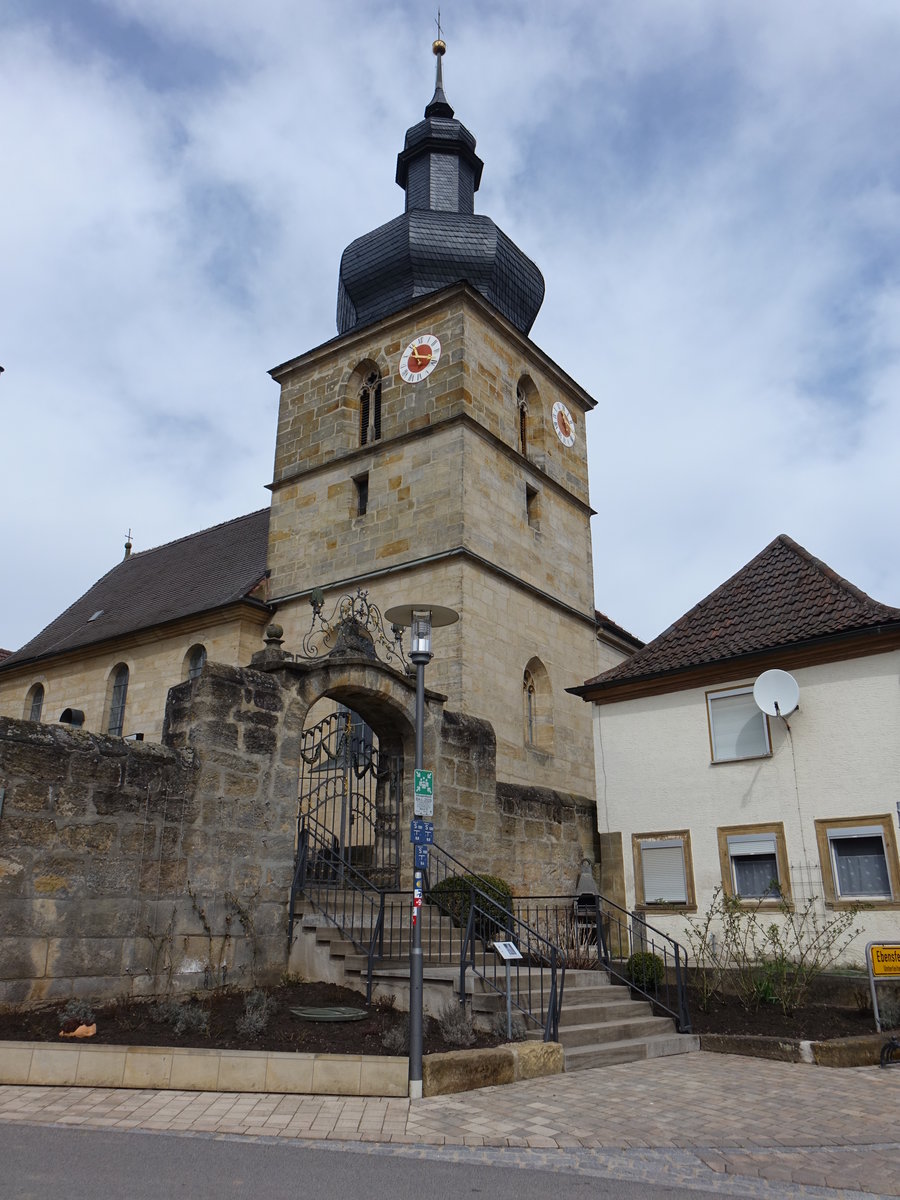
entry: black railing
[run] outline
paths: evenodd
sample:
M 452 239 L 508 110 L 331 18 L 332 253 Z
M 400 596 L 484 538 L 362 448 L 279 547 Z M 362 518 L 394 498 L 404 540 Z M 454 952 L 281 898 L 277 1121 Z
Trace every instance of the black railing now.
M 503 996 L 507 995 L 506 963 L 492 947 L 495 942 L 512 942 L 522 957 L 510 962 L 509 985 L 510 1004 L 533 1026 L 542 1030 L 544 1041 L 557 1041 L 563 996 L 566 964 L 557 947 L 509 910 L 499 910 L 497 902 L 472 884 L 469 893 L 465 940 L 460 964 L 459 995 L 461 1003 L 465 997 L 465 979 L 467 970 L 471 970 L 487 989 Z
M 342 857 L 330 829 L 307 817 L 300 830 L 298 851 L 290 897 L 288 953 L 292 944 L 297 897 L 302 893 L 308 902 L 338 928 L 367 959 L 367 980 L 366 1003 L 371 1003 L 374 964 L 384 956 L 385 892 L 371 884 L 361 872 Z
M 522 957 L 510 965 L 511 1003 L 529 1025 L 541 1029 L 545 1040 L 557 1039 L 566 969 L 603 969 L 652 1003 L 657 1010 L 673 1017 L 680 1033 L 692 1032 L 686 988 L 686 952 L 673 938 L 604 897 L 540 896 L 512 899 L 437 845 L 430 846 L 425 906 L 413 911 L 412 893 L 378 888 L 341 855 L 330 830 L 307 817 L 302 826 L 291 894 L 289 944 L 293 937 L 296 901 L 300 894 L 342 932 L 367 959 L 367 1004 L 371 1001 L 375 964 L 408 957 L 413 913 L 421 923 L 425 963 L 459 968 L 459 1000 L 464 1003 L 469 970 L 489 991 L 506 995 L 506 969 L 493 947 L 495 941 L 513 941 Z M 656 959 L 632 960 L 641 951 Z M 453 887 L 437 886 L 452 878 L 458 881 Z
M 528 926 L 556 945 L 569 968 L 605 969 L 611 977 L 624 983 L 651 1002 L 656 1009 L 674 1018 L 678 1032 L 691 1033 L 691 1024 L 686 983 L 686 954 L 684 948 L 670 936 L 652 926 L 639 914 L 630 912 L 604 897 L 537 896 L 513 900 L 513 913 Z M 632 955 L 644 952 L 660 960 L 632 960 Z

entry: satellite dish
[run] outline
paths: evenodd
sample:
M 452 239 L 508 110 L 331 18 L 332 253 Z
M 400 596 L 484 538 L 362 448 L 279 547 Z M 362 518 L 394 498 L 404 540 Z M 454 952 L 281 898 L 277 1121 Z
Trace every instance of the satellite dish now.
M 777 669 L 771 669 L 760 675 L 754 684 L 753 695 L 756 706 L 769 715 L 787 717 L 797 709 L 799 700 L 799 687 L 793 676 L 788 672 Z

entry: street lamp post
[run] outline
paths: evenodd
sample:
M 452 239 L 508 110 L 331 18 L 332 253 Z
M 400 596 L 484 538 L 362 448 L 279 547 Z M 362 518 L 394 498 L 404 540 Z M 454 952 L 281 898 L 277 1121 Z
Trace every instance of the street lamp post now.
M 420 772 L 424 766 L 424 668 L 432 658 L 431 643 L 432 628 L 448 625 L 458 620 L 459 614 L 453 609 L 433 605 L 419 604 L 393 607 L 385 612 L 385 618 L 393 624 L 410 628 L 410 658 L 416 669 L 415 740 L 415 769 Z M 417 866 L 414 871 L 414 892 L 410 952 L 409 1084 L 409 1099 L 417 1099 L 422 1097 L 423 991 L 423 958 L 421 932 L 421 906 L 423 898 L 423 871 Z

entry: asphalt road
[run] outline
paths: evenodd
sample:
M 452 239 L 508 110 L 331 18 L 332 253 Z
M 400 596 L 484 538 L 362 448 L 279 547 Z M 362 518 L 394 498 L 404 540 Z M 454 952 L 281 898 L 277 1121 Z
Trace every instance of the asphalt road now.
M 492 1200 L 544 1200 L 555 1194 L 562 1200 L 637 1200 L 641 1197 L 670 1200 L 713 1195 L 709 1191 L 606 1179 L 564 1171 L 507 1165 L 488 1165 L 466 1161 L 467 1151 L 460 1149 L 444 1160 L 410 1157 L 411 1146 L 396 1154 L 382 1148 L 321 1150 L 302 1145 L 172 1134 L 8 1125 L 0 1127 L 0 1195 L 6 1200 L 179 1200 L 294 1200 L 304 1196 L 322 1200 L 464 1200 L 484 1194 Z

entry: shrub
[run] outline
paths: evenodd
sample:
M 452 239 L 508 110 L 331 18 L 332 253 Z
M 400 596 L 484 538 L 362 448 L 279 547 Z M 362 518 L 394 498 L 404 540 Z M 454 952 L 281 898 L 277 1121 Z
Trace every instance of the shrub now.
M 476 1038 L 472 1022 L 466 1011 L 465 1006 L 451 999 L 446 1005 L 438 1018 L 438 1023 L 442 1037 L 448 1045 L 462 1047 L 470 1046 L 475 1042 Z
M 208 1035 L 209 1029 L 209 1013 L 197 1004 L 191 1003 L 186 1003 L 179 1006 L 179 1010 L 173 1025 L 173 1031 L 178 1036 L 195 1032 L 199 1034 Z
M 93 1010 L 87 1002 L 81 1000 L 71 999 L 66 1005 L 64 1009 L 60 1011 L 58 1015 L 61 1026 L 74 1023 L 73 1028 L 83 1024 L 89 1026 L 95 1023 L 96 1018 Z
M 491 875 L 471 875 L 451 876 L 438 882 L 430 889 L 428 900 L 450 916 L 455 926 L 465 928 L 468 920 L 472 888 L 476 888 L 480 894 L 473 895 L 478 910 L 476 914 L 476 935 L 484 940 L 508 933 L 510 925 L 509 917 L 512 906 L 512 891 L 510 885 L 502 878 Z
M 762 1003 L 778 1003 L 787 1015 L 803 1003 L 814 980 L 840 959 L 861 930 L 855 924 L 861 906 L 830 914 L 824 912 L 816 896 L 792 905 L 782 897 L 774 907 L 763 899 L 745 900 L 738 896 L 727 896 L 717 887 L 708 910 L 698 919 L 687 919 L 686 935 L 695 967 L 694 978 L 704 1012 L 713 998 L 722 999 L 726 976 L 742 1006 L 753 1011 Z
M 518 1015 L 514 1013 L 511 1020 L 511 1033 L 508 1029 L 507 1015 L 504 1011 L 495 1013 L 491 1022 L 492 1033 L 496 1036 L 513 1042 L 524 1041 L 526 1036 L 526 1026 L 524 1020 Z
M 261 990 L 255 989 L 246 995 L 244 1001 L 244 1013 L 236 1020 L 236 1030 L 239 1035 L 251 1040 L 257 1039 L 265 1030 L 271 1017 L 277 1009 L 277 1005 L 273 998 Z
M 207 1035 L 209 1031 L 209 1013 L 198 1004 L 188 1002 L 181 1004 L 171 1000 L 165 1000 L 151 1006 L 148 1014 L 152 1020 L 160 1024 L 172 1024 L 174 1034 L 178 1036 L 193 1032 Z
M 648 952 L 635 952 L 628 959 L 626 965 L 626 976 L 635 987 L 645 991 L 655 991 L 664 978 L 664 966 L 662 958 L 656 954 Z
M 409 1032 L 408 1025 L 404 1022 L 393 1025 L 384 1032 L 381 1039 L 383 1048 L 390 1054 L 400 1056 L 409 1055 Z

